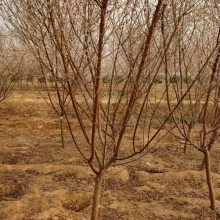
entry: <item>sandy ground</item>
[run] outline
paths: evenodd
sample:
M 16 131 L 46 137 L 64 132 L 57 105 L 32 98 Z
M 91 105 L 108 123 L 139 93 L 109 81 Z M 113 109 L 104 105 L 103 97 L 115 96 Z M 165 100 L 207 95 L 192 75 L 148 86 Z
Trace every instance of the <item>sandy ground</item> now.
M 83 162 L 75 149 L 67 130 L 65 136 L 65 149 L 61 148 L 59 132 L 59 124 L 54 113 L 38 93 L 29 91 L 21 92 L 16 91 L 8 100 L 0 104 L 0 220 L 88 220 L 91 209 L 91 199 L 94 181 L 94 176 L 92 172 Z M 168 137 L 160 145 L 157 150 L 149 154 L 140 161 L 126 166 L 122 166 L 111 169 L 104 183 L 100 219 L 106 220 L 210 220 L 211 213 L 209 207 L 208 192 L 205 177 L 205 172 L 198 169 L 203 155 L 194 149 L 189 149 L 187 154 L 183 154 L 183 147 Z M 218 211 L 220 209 L 220 150 L 218 141 L 212 152 L 212 166 Z M 219 211 L 216 219 L 220 219 Z

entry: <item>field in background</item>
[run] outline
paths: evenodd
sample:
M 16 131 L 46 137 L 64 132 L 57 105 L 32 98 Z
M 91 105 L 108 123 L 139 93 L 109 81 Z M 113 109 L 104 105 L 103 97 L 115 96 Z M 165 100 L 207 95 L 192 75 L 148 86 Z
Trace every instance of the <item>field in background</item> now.
M 77 220 L 88 219 L 91 207 L 91 197 L 93 189 L 93 175 L 91 170 L 83 163 L 75 149 L 67 128 L 65 134 L 65 149 L 61 148 L 59 129 L 59 121 L 51 108 L 37 91 L 28 91 L 16 90 L 6 101 L 1 103 L 0 112 L 0 220 L 40 219 L 45 220 Z M 194 149 L 189 149 L 187 154 L 183 154 L 183 148 L 174 138 L 167 136 L 157 148 L 140 161 L 129 165 L 117 167 L 110 170 L 112 174 L 104 181 L 104 188 L 102 210 L 102 220 L 109 220 L 179 220 L 208 220 L 210 215 L 208 193 L 204 171 L 198 171 L 203 156 Z M 214 146 L 212 153 L 212 164 L 217 203 L 217 207 L 220 207 L 220 167 L 219 163 L 220 153 L 220 147 Z

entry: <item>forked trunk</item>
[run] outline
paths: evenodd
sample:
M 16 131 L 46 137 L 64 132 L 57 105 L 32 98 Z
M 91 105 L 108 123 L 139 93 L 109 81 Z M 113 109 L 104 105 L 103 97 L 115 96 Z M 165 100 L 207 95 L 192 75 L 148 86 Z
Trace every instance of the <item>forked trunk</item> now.
M 215 198 L 215 194 L 214 192 L 212 179 L 211 174 L 211 167 L 210 158 L 210 154 L 209 150 L 205 150 L 204 155 L 205 153 L 205 161 L 206 175 L 209 192 L 209 194 L 210 200 L 211 208 L 214 212 L 216 209 Z
M 212 147 L 217 137 L 217 131 L 214 131 L 208 145 L 208 147 L 207 147 L 209 152 L 211 152 Z M 203 170 L 205 169 L 205 163 L 206 157 L 205 155 L 202 163 L 200 169 Z
M 103 173 L 98 174 L 96 177 L 95 182 L 95 186 L 93 194 L 93 200 L 92 209 L 91 220 L 97 220 L 98 218 L 99 213 L 100 209 L 101 196 L 102 184 L 104 179 L 104 175 L 106 171 L 107 170 L 103 171 L 101 172 Z
M 61 138 L 62 148 L 64 148 L 64 138 L 63 125 L 63 116 L 60 116 L 60 126 Z

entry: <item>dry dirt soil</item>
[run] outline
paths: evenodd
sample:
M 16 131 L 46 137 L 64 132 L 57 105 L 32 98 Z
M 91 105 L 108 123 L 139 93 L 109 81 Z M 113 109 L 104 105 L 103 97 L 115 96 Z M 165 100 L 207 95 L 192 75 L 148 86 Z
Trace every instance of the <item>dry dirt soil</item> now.
M 0 220 L 88 220 L 91 209 L 91 202 L 94 180 L 94 176 L 92 172 L 83 162 L 74 147 L 67 129 L 65 133 L 65 149 L 61 148 L 59 132 L 59 123 L 55 114 L 38 92 L 30 91 L 15 91 L 8 99 L 0 104 Z M 211 219 L 211 213 L 209 207 L 208 191 L 205 179 L 205 172 L 198 169 L 203 155 L 194 149 L 188 149 L 187 153 L 183 154 L 183 148 L 173 138 L 167 137 L 155 150 L 140 161 L 129 165 L 112 168 L 109 173 L 104 183 L 100 219 L 105 220 L 205 220 Z M 214 147 L 212 154 L 212 165 L 214 182 L 218 211 L 220 208 L 220 150 L 219 142 Z M 219 211 L 216 219 L 220 219 Z

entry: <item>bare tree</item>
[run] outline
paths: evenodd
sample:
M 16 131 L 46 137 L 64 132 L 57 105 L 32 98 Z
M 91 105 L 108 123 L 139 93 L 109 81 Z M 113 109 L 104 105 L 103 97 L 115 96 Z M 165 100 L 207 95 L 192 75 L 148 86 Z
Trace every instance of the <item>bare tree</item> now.
M 66 88 L 66 84 L 61 63 L 58 56 L 58 51 L 54 45 L 54 41 L 47 32 L 47 24 L 39 22 L 44 22 L 44 20 L 37 20 L 37 16 L 39 16 L 39 11 L 34 11 L 35 7 L 39 9 L 45 5 L 38 2 L 28 6 L 29 2 L 24 2 L 23 5 L 24 7 L 28 7 L 26 12 L 30 12 L 24 15 L 24 18 L 27 18 L 26 23 L 16 23 L 18 32 L 13 34 L 20 36 L 18 43 L 22 43 L 32 53 L 32 57 L 33 61 L 38 62 L 39 66 L 37 69 L 38 73 L 36 73 L 37 77 L 38 85 L 40 85 L 40 90 L 46 90 L 47 97 L 45 97 L 44 93 L 40 91 L 39 92 L 56 113 L 59 119 L 61 138 L 61 144 L 64 149 L 64 133 L 63 129 L 64 111 L 64 107 L 68 101 L 68 92 Z M 23 66 L 23 75 L 27 74 L 29 70 L 27 64 Z M 49 77 L 54 79 L 54 84 L 48 85 L 48 79 Z M 14 81 L 19 81 L 20 77 L 16 76 Z M 10 24 L 7 28 L 11 29 Z M 21 14 L 25 11 L 20 11 Z M 16 2 L 17 6 L 20 4 Z M 8 12 L 10 13 L 10 8 Z M 15 20 L 12 21 L 15 22 Z
M 168 108 L 171 113 L 172 109 L 172 103 L 179 102 L 180 98 L 185 91 L 191 88 L 187 94 L 187 100 L 179 105 L 172 117 L 173 122 L 168 130 L 171 133 L 180 140 L 184 142 L 184 152 L 186 152 L 186 146 L 192 146 L 204 154 L 204 162 L 206 169 L 206 174 L 211 206 L 212 210 L 216 211 L 215 197 L 211 175 L 210 150 L 217 138 L 219 126 L 219 72 L 220 46 L 219 32 L 220 26 L 214 22 L 209 22 L 209 29 L 212 33 L 213 38 L 212 42 L 206 33 L 207 27 L 204 17 L 207 18 L 207 2 L 203 2 L 204 4 L 199 4 L 200 9 L 204 9 L 202 14 L 192 17 L 188 20 L 184 19 L 181 24 L 181 29 L 175 37 L 177 41 L 171 51 L 165 54 L 164 62 L 166 78 L 166 93 Z M 170 86 L 169 79 L 174 76 L 179 77 L 179 81 L 171 84 Z M 167 34 L 167 30 L 162 27 L 162 33 L 165 46 L 166 44 L 165 37 Z M 191 19 L 194 19 L 194 24 L 186 33 L 186 28 L 189 24 L 192 25 Z M 169 55 L 170 53 L 174 54 L 172 61 L 168 63 Z M 194 83 L 192 87 L 191 81 L 193 79 Z M 163 23 L 165 23 L 165 19 L 163 19 Z
M 15 85 L 16 81 L 14 80 L 15 78 L 20 76 L 20 68 L 22 61 L 22 55 L 18 55 L 16 47 L 15 47 L 10 39 L 11 39 L 11 37 L 5 34 L 1 34 L 0 37 L 0 102 L 6 99 Z
M 77 1 L 73 0 L 69 1 L 47 0 L 39 1 L 5 0 L 2 8 L 4 9 L 3 16 L 20 38 L 30 49 L 37 58 L 42 68 L 42 72 L 47 72 L 53 76 L 57 91 L 57 95 L 65 93 L 69 95 L 71 109 L 76 118 L 73 124 L 64 104 L 62 110 L 65 114 L 74 145 L 84 160 L 93 171 L 95 175 L 95 183 L 91 219 L 96 220 L 98 217 L 103 179 L 109 167 L 132 162 L 139 159 L 148 152 L 157 136 L 171 118 L 175 119 L 174 112 L 181 108 L 181 104 L 207 65 L 216 48 L 212 48 L 192 81 L 188 84 L 186 89 L 179 94 L 176 102 L 171 106 L 165 98 L 170 85 L 166 85 L 156 99 L 152 100 L 155 86 L 155 80 L 167 65 L 168 59 L 167 54 L 175 45 L 174 38 L 180 30 L 180 26 L 183 19 L 192 15 L 191 9 L 197 5 L 197 1 L 187 1 L 187 4 L 181 3 L 175 14 L 174 1 L 168 4 L 163 0 L 154 1 L 138 0 L 127 0 L 119 1 L 107 0 Z M 158 128 L 153 129 L 152 122 L 158 120 L 158 112 L 164 105 L 164 98 L 167 103 L 166 108 L 168 115 Z M 162 29 L 166 25 L 169 29 L 169 35 L 165 37 L 163 32 L 162 37 L 159 24 L 166 12 L 167 23 L 162 21 Z M 109 76 L 109 83 L 102 84 L 102 76 Z M 194 22 L 193 19 L 186 29 L 190 30 Z M 80 135 L 74 130 L 77 125 L 80 129 Z M 119 76 L 123 76 L 124 81 L 117 81 Z M 169 76 L 166 69 L 165 77 Z M 131 137 L 129 142 L 126 135 Z M 173 17 L 167 16 L 173 13 Z

